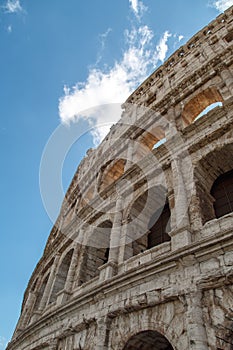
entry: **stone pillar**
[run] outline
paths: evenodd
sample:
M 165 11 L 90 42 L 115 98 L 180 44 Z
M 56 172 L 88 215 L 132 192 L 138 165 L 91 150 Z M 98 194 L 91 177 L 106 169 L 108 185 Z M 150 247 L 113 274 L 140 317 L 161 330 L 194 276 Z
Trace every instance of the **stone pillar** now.
M 116 274 L 117 270 L 118 259 L 119 253 L 119 248 L 121 236 L 122 216 L 122 201 L 121 197 L 118 197 L 116 203 L 116 210 L 113 223 L 113 226 L 111 230 L 110 243 L 110 249 L 109 253 L 108 262 L 99 268 L 100 272 L 100 280 L 104 280 L 110 278 Z
M 129 138 L 127 152 L 127 156 L 125 168 L 124 170 L 126 171 L 131 167 L 133 163 L 134 147 L 134 141 L 130 139 Z
M 180 249 L 180 248 L 191 243 L 190 223 L 189 219 L 188 210 L 188 200 L 186 191 L 187 191 L 182 172 L 182 162 L 178 157 L 173 159 L 172 164 L 173 182 L 175 198 L 175 205 L 174 209 L 175 213 L 175 220 L 173 217 L 173 222 L 175 221 L 176 227 L 173 227 L 171 232 L 169 233 L 172 239 L 171 240 L 172 250 Z
M 202 295 L 201 291 L 195 291 L 186 296 L 187 306 L 186 320 L 187 324 L 187 333 L 189 341 L 189 350 L 207 350 L 209 349 L 207 340 L 207 336 L 203 318 L 201 301 Z
M 233 95 L 233 78 L 232 74 L 229 69 L 230 68 L 223 66 L 220 70 L 220 75 L 222 79 L 223 83 L 224 82 L 228 89 L 230 93 L 230 97 L 231 96 Z
M 77 238 L 77 242 L 81 245 L 87 241 L 85 240 L 87 236 L 88 228 L 89 227 L 83 226 L 82 226 L 79 231 L 78 237 Z
M 168 110 L 167 115 L 168 125 L 166 127 L 165 132 L 165 136 L 167 140 L 173 136 L 177 133 L 177 129 L 175 119 L 175 111 L 174 107 L 172 107 Z
M 170 220 L 170 222 L 171 230 L 176 229 L 176 223 L 175 206 L 175 198 L 173 190 L 172 192 L 168 193 L 168 201 L 171 215 Z
M 122 222 L 122 226 L 120 242 L 119 250 L 118 263 L 118 264 L 122 263 L 126 260 L 133 256 L 132 239 L 132 238 L 130 235 L 128 223 L 129 223 L 129 219 L 126 219 L 126 220 Z
M 186 184 L 185 184 L 182 171 L 182 162 L 180 158 L 176 157 L 172 162 L 172 168 L 174 182 L 173 180 L 174 187 L 175 199 L 176 226 L 178 227 L 183 226 L 187 226 L 191 223 L 189 221 L 188 208 L 188 204 Z
M 120 197 L 118 197 L 116 203 L 116 210 L 115 214 L 112 228 L 111 232 L 110 243 L 109 261 L 113 261 L 111 262 L 117 263 L 118 259 L 119 248 L 121 232 L 122 220 L 122 198 Z
M 76 287 L 83 283 L 81 283 L 81 273 L 83 266 L 83 259 L 85 254 L 87 241 L 88 231 L 88 226 L 84 225 L 79 231 L 78 240 L 78 244 L 80 245 L 79 249 L 79 253 L 77 258 L 78 262 L 77 267 L 75 273 L 75 277 L 74 277 L 76 281 L 75 284 Z
M 107 335 L 109 330 L 109 318 L 107 316 L 100 318 L 97 322 L 97 331 L 95 348 L 93 349 L 98 350 L 107 350 L 108 348 L 108 343 L 107 345 L 108 339 L 107 341 L 108 337 Z
M 46 304 L 48 304 L 49 300 L 51 294 L 54 281 L 56 272 L 57 272 L 57 268 L 60 258 L 60 254 L 57 254 L 55 257 L 50 273 L 45 289 L 39 306 L 38 311 L 43 311 L 44 307 L 45 309 Z
M 183 102 L 181 101 L 179 104 L 174 107 L 174 114 L 175 122 L 175 126 L 178 132 L 182 130 L 183 130 L 183 126 L 182 113 L 184 106 Z
M 196 185 L 195 192 L 192 194 L 190 202 L 190 216 L 191 226 L 193 230 L 197 232 L 201 232 L 202 226 L 203 226 L 202 221 L 201 204 L 201 200 L 200 196 L 197 191 L 198 189 L 199 184 L 197 182 Z
M 75 244 L 73 253 L 72 257 L 71 262 L 68 273 L 66 280 L 65 286 L 64 288 L 67 292 L 71 292 L 74 279 L 76 267 L 77 266 L 78 254 L 78 248 L 77 244 Z
M 77 243 L 74 248 L 74 249 L 70 265 L 66 280 L 64 289 L 59 293 L 58 294 L 57 302 L 58 304 L 59 305 L 65 302 L 68 298 L 72 291 L 72 287 L 73 285 L 76 268 L 78 259 L 78 250 Z

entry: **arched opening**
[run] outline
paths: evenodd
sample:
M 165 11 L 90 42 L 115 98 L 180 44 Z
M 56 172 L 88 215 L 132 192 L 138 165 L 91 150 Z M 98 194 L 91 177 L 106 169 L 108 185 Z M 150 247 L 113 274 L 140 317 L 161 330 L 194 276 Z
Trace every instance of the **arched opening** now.
M 59 267 L 58 272 L 55 279 L 52 291 L 50 298 L 49 303 L 56 301 L 57 295 L 57 293 L 64 289 L 68 273 L 70 266 L 71 261 L 73 253 L 73 249 L 71 249 L 66 255 L 63 259 L 62 262 Z
M 195 121 L 199 119 L 206 114 L 217 107 L 222 107 L 223 105 L 223 103 L 221 102 L 217 102 L 213 103 L 204 109 L 194 120 Z
M 148 249 L 163 243 L 171 240 L 171 238 L 168 233 L 171 229 L 170 222 L 170 217 L 171 215 L 169 205 L 167 201 L 166 203 L 162 209 L 160 208 L 158 213 L 155 212 L 155 215 L 152 215 L 151 219 L 149 223 L 149 227 L 150 232 L 148 235 Z
M 213 196 L 214 200 L 214 209 L 216 217 L 217 218 L 221 217 L 232 212 L 233 212 L 233 169 L 217 178 L 214 183 L 211 190 L 211 195 Z
M 147 150 L 151 150 L 155 148 L 157 148 L 163 143 L 166 141 L 164 128 L 160 126 L 153 126 L 155 127 L 151 127 L 147 130 L 141 135 L 138 140 L 142 145 L 146 146 Z
M 213 87 L 210 87 L 193 97 L 185 106 L 183 110 L 182 117 L 183 123 L 185 127 L 189 125 L 195 120 L 202 115 L 203 115 L 202 112 L 205 113 L 214 107 L 221 104 L 223 101 L 223 99 L 217 88 Z
M 164 144 L 167 140 L 164 136 L 163 138 L 154 144 L 153 149 L 159 148 L 162 144 Z
M 164 186 L 154 186 L 146 191 L 140 196 L 136 199 L 132 206 L 130 211 L 131 229 L 133 232 L 132 238 L 135 232 L 135 239 L 132 243 L 133 255 L 136 255 L 145 250 L 168 241 L 171 239 L 168 233 L 170 230 L 170 210 L 167 198 L 167 192 Z
M 99 267 L 107 263 L 109 255 L 110 239 L 112 226 L 112 222 L 110 220 L 106 220 L 94 229 L 88 241 L 88 245 L 85 248 L 85 250 L 82 264 L 82 268 L 80 274 L 80 284 L 84 283 L 99 275 Z
M 138 333 L 130 338 L 124 347 L 123 350 L 174 350 L 174 349 L 168 340 L 163 335 L 156 331 L 147 330 L 142 332 Z
M 38 310 L 44 293 L 45 289 L 46 286 L 48 281 L 49 275 L 49 273 L 44 279 L 42 282 L 42 283 L 38 291 L 36 299 L 34 306 L 34 311 Z
M 214 150 L 201 159 L 195 168 L 194 175 L 196 190 L 199 206 L 201 220 L 203 224 L 213 219 L 224 215 L 232 211 L 232 191 L 231 186 L 232 180 L 233 158 L 233 144 L 227 144 L 219 148 Z
M 98 189 L 99 192 L 101 192 L 106 188 L 108 187 L 120 178 L 124 173 L 124 169 L 126 162 L 126 160 L 124 159 L 117 159 L 119 160 L 109 162 L 101 171 L 102 173 L 99 184 Z
M 133 146 L 134 147 L 133 152 L 133 161 L 134 163 L 141 160 L 143 157 L 147 156 L 150 151 L 156 148 L 157 148 L 165 142 L 166 142 L 165 133 L 165 127 L 160 125 L 154 125 L 149 127 L 145 130 L 138 129 L 140 133 L 138 137 L 136 138 L 134 143 Z

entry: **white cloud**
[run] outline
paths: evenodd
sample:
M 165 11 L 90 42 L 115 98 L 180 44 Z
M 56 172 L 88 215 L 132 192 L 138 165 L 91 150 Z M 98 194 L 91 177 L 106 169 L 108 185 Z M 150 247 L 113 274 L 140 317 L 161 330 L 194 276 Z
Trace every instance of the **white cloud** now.
M 233 5 L 233 0 L 216 0 L 218 1 L 214 1 L 212 4 L 212 6 L 214 6 L 218 11 L 222 12 L 226 10 L 228 8 Z
M 167 31 L 166 31 L 161 39 L 159 43 L 156 47 L 157 51 L 157 57 L 162 63 L 165 60 L 166 54 L 168 50 L 168 46 L 167 44 L 168 38 L 172 35 Z
M 11 33 L 12 31 L 12 26 L 10 24 L 7 28 L 8 33 Z
M 131 9 L 132 9 L 134 13 L 138 20 L 139 19 L 140 19 L 144 11 L 147 9 L 145 5 L 144 5 L 142 1 L 136 0 L 129 0 L 129 4 Z
M 102 55 L 105 48 L 107 39 L 112 30 L 111 28 L 108 28 L 105 32 L 99 35 L 100 47 L 96 63 L 97 66 L 99 64 L 102 58 Z
M 5 6 L 4 5 L 6 12 L 10 13 L 14 13 L 21 12 L 23 9 L 22 8 L 19 0 L 8 0 Z
M 120 61 L 116 62 L 113 67 L 106 72 L 96 68 L 90 69 L 86 82 L 78 83 L 72 88 L 64 87 L 64 96 L 60 98 L 59 105 L 59 111 L 61 122 L 67 124 L 72 121 L 76 121 L 82 118 L 88 121 L 91 126 L 96 125 L 95 136 L 95 142 L 100 141 L 109 129 L 105 127 L 104 131 L 99 129 L 99 124 L 108 123 L 108 114 L 97 110 L 93 112 L 92 108 L 96 106 L 101 106 L 105 104 L 118 103 L 123 103 L 132 92 L 148 75 L 156 66 L 160 62 L 164 61 L 168 49 L 167 40 L 171 35 L 167 30 L 163 35 L 155 48 L 152 42 L 153 34 L 151 30 L 146 26 L 141 26 L 130 31 L 126 31 L 126 39 L 128 47 L 124 52 Z
M 147 77 L 156 67 L 160 63 L 164 63 L 168 49 L 168 40 L 172 35 L 166 30 L 156 44 L 154 41 L 154 34 L 150 28 L 146 25 L 141 25 L 138 20 L 136 25 L 130 30 L 125 30 L 125 48 L 120 59 L 114 63 L 110 68 L 105 65 L 103 70 L 97 67 L 102 57 L 102 53 L 106 43 L 106 39 L 111 31 L 110 27 L 104 34 L 99 35 L 101 45 L 99 54 L 94 68 L 90 68 L 88 76 L 85 82 L 79 82 L 73 87 L 64 86 L 64 94 L 59 101 L 59 113 L 62 124 L 67 124 L 83 119 L 87 121 L 91 127 L 94 127 L 92 134 L 95 144 L 99 143 L 109 130 L 111 124 L 109 124 L 109 115 L 111 115 L 111 123 L 118 120 L 120 116 L 120 111 L 118 107 L 113 111 L 107 112 L 106 104 L 123 103 L 127 98 Z M 132 9 L 139 21 L 141 12 L 145 9 L 142 2 L 137 0 L 129 0 Z M 179 41 L 184 37 L 179 36 Z M 115 118 L 112 118 L 113 113 Z
M 138 0 L 129 0 L 130 5 L 133 10 L 133 11 L 137 13 L 138 11 Z
M 184 40 L 184 36 L 183 35 L 179 35 L 178 37 L 179 43 L 183 38 Z

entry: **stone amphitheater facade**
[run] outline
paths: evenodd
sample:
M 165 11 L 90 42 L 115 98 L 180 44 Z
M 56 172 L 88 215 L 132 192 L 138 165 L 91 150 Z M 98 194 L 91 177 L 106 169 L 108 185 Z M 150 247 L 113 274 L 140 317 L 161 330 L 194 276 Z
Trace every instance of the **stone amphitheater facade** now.
M 121 119 L 111 129 L 108 135 L 96 149 L 89 151 L 79 166 L 65 197 L 58 219 L 51 232 L 42 257 L 32 275 L 25 293 L 20 317 L 15 332 L 6 350 L 108 350 L 129 350 L 133 349 L 180 350 L 228 350 L 233 349 L 233 137 L 233 58 L 232 54 L 233 30 L 233 6 L 194 36 L 149 77 L 124 103 Z M 214 103 L 219 104 L 199 118 L 200 112 Z

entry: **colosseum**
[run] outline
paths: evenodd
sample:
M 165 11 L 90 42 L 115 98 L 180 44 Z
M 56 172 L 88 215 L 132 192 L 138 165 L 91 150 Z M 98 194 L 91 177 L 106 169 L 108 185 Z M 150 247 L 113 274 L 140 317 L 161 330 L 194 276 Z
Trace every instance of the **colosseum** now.
M 135 349 L 176 350 L 233 350 L 233 182 L 233 60 L 232 52 L 233 28 L 233 6 L 199 32 L 177 51 L 136 89 L 123 105 L 121 117 L 98 147 L 90 150 L 80 164 L 67 191 L 57 220 L 50 234 L 43 254 L 32 275 L 25 293 L 20 317 L 15 332 L 6 350 L 131 350 Z

